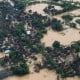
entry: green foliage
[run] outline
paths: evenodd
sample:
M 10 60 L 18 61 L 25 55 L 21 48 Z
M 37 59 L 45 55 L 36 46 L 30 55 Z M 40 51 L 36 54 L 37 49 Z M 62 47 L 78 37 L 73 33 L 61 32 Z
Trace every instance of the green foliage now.
M 78 9 L 80 8 L 80 6 L 76 6 L 76 3 L 74 1 L 74 5 L 70 2 L 66 0 L 67 1 L 63 1 L 60 3 L 58 3 L 56 2 L 60 0 L 52 0 L 52 2 L 49 6 L 47 9 L 47 6 L 44 10 L 46 13 L 54 15 L 54 10 L 55 10 L 55 15 L 59 14 L 73 10 Z M 51 7 L 49 7 L 54 5 L 52 4 L 57 5 L 62 7 L 62 10 L 61 10 L 54 9 Z
M 17 50 L 15 48 L 10 50 L 12 51 L 9 53 L 9 58 L 11 63 L 15 65 L 16 64 L 20 63 L 24 63 L 25 62 L 25 58 L 23 56 L 24 52 L 22 53 Z
M 1 28 L 0 31 L 0 40 L 4 40 L 4 39 L 6 35 L 6 34 Z
M 71 21 L 73 18 L 73 16 L 69 15 L 63 15 L 62 18 L 67 22 Z
M 33 36 L 36 38 L 41 39 L 43 36 L 43 34 L 39 31 Z
M 22 75 L 29 74 L 29 68 L 27 64 L 26 63 L 22 63 L 24 64 L 19 64 L 21 65 L 17 66 L 11 68 L 14 74 L 18 75 Z
M 71 45 L 71 49 L 75 51 L 76 52 L 80 52 L 80 41 L 78 41 L 76 42 Z
M 32 26 L 36 29 L 42 30 L 46 28 L 49 24 L 47 23 L 49 23 L 49 19 L 45 16 L 43 16 L 39 14 L 36 12 L 34 12 L 31 16 L 31 22 Z
M 40 52 L 38 47 L 35 45 L 34 44 L 31 48 L 31 52 L 39 53 Z
M 52 29 L 55 30 L 59 31 L 63 30 L 63 28 L 61 24 L 59 23 L 55 23 L 52 25 Z
M 37 57 L 35 56 L 30 57 L 34 60 L 37 60 Z
M 63 29 L 63 27 L 60 21 L 56 19 L 53 19 L 52 21 L 51 28 L 54 30 L 58 31 L 62 31 Z
M 80 19 L 77 19 L 76 21 L 79 25 L 80 23 Z
M 69 26 L 72 28 L 76 28 L 76 24 L 74 23 L 69 23 Z
M 16 0 L 14 1 L 15 3 L 15 7 L 16 7 L 20 10 L 24 10 L 24 9 L 29 2 L 31 0 Z
M 26 34 L 25 28 L 22 26 L 24 26 L 24 22 L 20 22 L 20 23 L 15 25 L 15 29 L 14 27 L 15 32 L 14 36 L 21 36 L 22 34 Z
M 56 2 L 60 0 L 51 0 Z
M 27 64 L 26 63 L 26 55 L 29 55 L 26 53 L 30 52 L 30 54 L 34 56 L 30 57 L 34 60 L 37 60 L 37 57 L 34 57 L 36 56 L 31 53 L 42 53 L 44 56 L 45 54 L 44 58 L 47 62 L 46 67 L 49 69 L 55 69 L 57 73 L 61 74 L 62 77 L 65 77 L 69 75 L 67 72 L 69 71 L 66 69 L 74 70 L 71 72 L 73 75 L 75 70 L 77 74 L 80 75 L 80 64 L 79 66 L 80 59 L 77 60 L 77 64 L 75 61 L 74 63 L 77 68 L 77 70 L 74 68 L 73 67 L 71 68 L 70 64 L 68 64 L 68 68 L 65 66 L 66 62 L 65 63 L 62 61 L 60 60 L 62 59 L 68 55 L 72 53 L 69 52 L 71 52 L 70 50 L 74 51 L 74 53 L 76 53 L 80 52 L 80 41 L 77 42 L 71 45 L 70 48 L 62 47 L 60 44 L 60 42 L 56 41 L 53 43 L 53 47 L 48 48 L 48 50 L 45 50 L 45 49 L 44 45 L 41 45 L 40 40 L 43 36 L 43 34 L 47 33 L 47 32 L 46 28 L 51 25 L 52 29 L 55 30 L 59 31 L 63 30 L 63 28 L 62 24 L 59 20 L 55 19 L 52 20 L 47 17 L 48 16 L 43 16 L 35 12 L 36 13 L 32 13 L 32 11 L 29 11 L 29 14 L 26 14 L 23 12 L 26 6 L 26 4 L 28 4 L 30 0 L 12 0 L 15 2 L 15 6 L 14 7 L 19 9 L 20 11 L 21 9 L 21 14 L 19 14 L 20 18 L 20 20 L 17 20 L 17 17 L 16 19 L 17 21 L 21 21 L 21 20 L 23 21 L 18 23 L 20 24 L 15 24 L 15 25 L 12 29 L 12 30 L 11 29 L 11 26 L 9 26 L 10 24 L 8 25 L 7 21 L 4 22 L 4 19 L 3 22 L 1 25 L 4 24 L 6 22 L 8 26 L 4 27 L 5 26 L 0 26 L 0 27 L 5 28 L 7 27 L 7 29 L 10 28 L 8 29 L 14 32 L 11 32 L 7 33 L 11 41 L 12 42 L 13 42 L 14 49 L 11 49 L 11 53 L 9 55 L 9 59 L 7 59 L 6 57 L 5 62 L 9 62 L 10 60 L 10 65 L 12 70 L 14 74 L 21 75 L 28 74 L 29 72 L 29 68 Z M 31 23 L 29 26 L 31 25 L 33 30 L 34 30 L 32 35 L 28 36 L 26 34 L 26 30 L 25 32 L 24 26 L 25 22 L 26 22 L 24 18 L 22 18 L 23 14 L 27 16 L 29 15 L 29 19 L 28 24 Z M 65 8 L 62 10 L 55 10 L 55 14 L 56 14 L 68 11 L 75 8 L 75 6 L 70 5 L 72 4 L 67 3 L 63 3 L 62 5 L 61 3 L 61 7 Z M 69 15 L 66 15 L 62 16 L 63 19 L 68 22 L 72 20 L 73 18 L 73 16 Z M 0 40 L 3 40 L 4 39 L 6 35 L 5 31 L 2 30 L 4 29 L 0 29 Z M 4 14 L 3 15 L 5 19 L 6 15 L 6 14 L 10 13 L 9 12 L 6 8 L 1 10 Z M 76 28 L 76 27 L 75 23 L 69 23 L 70 27 Z M 54 6 L 49 4 L 48 9 L 54 8 Z M 80 20 L 79 18 L 76 22 L 80 24 Z M 56 1 L 57 1 L 59 0 L 54 0 L 56 5 Z M 1 20 L 0 22 L 1 24 Z
M 60 42 L 56 41 L 53 43 L 53 47 L 55 48 L 59 48 L 60 46 Z

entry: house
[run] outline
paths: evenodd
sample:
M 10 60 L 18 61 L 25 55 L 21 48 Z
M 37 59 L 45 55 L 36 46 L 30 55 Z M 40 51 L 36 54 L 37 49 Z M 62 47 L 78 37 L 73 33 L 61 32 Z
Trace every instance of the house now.
M 9 52 L 10 54 L 10 50 L 4 50 L 4 53 L 8 54 Z

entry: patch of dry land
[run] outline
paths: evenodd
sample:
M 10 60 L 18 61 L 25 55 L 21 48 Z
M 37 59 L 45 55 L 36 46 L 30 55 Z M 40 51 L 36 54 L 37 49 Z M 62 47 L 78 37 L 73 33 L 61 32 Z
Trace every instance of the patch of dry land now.
M 21 76 L 23 77 L 17 76 L 12 76 L 5 79 L 3 80 L 57 80 L 57 73 L 56 75 L 55 71 L 51 71 L 46 69 L 41 70 L 39 73 L 33 73 L 29 75 Z M 73 77 L 69 77 L 64 79 L 65 80 L 80 80 L 77 76 Z M 60 80 L 62 80 L 61 78 Z

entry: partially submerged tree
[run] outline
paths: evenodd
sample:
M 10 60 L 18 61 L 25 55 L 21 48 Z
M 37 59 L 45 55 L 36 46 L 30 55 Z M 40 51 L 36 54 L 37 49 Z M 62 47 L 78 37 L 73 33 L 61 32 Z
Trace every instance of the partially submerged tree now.
M 18 75 L 22 75 L 29 74 L 29 68 L 27 64 L 25 63 L 23 63 L 18 66 L 16 66 L 12 67 L 12 70 L 14 74 Z
M 53 43 L 53 47 L 55 48 L 59 48 L 60 46 L 60 42 L 56 41 Z

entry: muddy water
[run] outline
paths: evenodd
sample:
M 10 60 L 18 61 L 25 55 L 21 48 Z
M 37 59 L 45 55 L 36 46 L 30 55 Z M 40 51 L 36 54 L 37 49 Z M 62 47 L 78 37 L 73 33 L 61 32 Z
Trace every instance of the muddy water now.
M 73 2 L 77 2 L 76 1 L 80 2 L 80 0 L 73 0 Z M 66 0 L 69 1 L 71 0 Z
M 64 15 L 71 14 L 76 15 L 80 15 L 80 9 L 77 9 L 72 11 L 66 12 L 65 12 L 61 14 L 56 15 L 55 17 L 60 17 Z
M 80 40 L 80 32 L 79 34 L 80 30 L 73 29 L 69 28 L 70 27 L 66 25 L 64 25 L 66 29 L 67 27 L 68 29 L 61 32 L 57 32 L 52 30 L 53 29 L 48 29 L 47 35 L 46 33 L 43 38 L 42 37 L 41 42 L 45 44 L 45 46 L 52 46 L 53 42 L 57 40 L 58 41 L 62 44 L 65 45 L 69 45 L 71 42 Z M 80 15 L 80 9 L 78 9 L 73 11 L 62 13 L 64 14 L 57 15 L 53 17 L 56 18 L 62 21 L 63 22 L 65 21 L 60 17 L 63 15 L 71 14 L 76 15 Z M 79 18 L 77 17 L 73 19 L 73 21 L 74 23 L 76 19 L 77 19 Z M 77 28 L 79 28 L 80 29 L 80 25 L 78 24 L 77 23 Z
M 5 57 L 5 54 L 4 53 L 0 53 L 0 58 Z
M 44 69 L 42 70 L 38 73 L 34 73 L 29 75 L 22 76 L 24 77 L 13 76 L 3 80 L 56 80 L 57 75 L 56 74 L 54 71 L 50 71 L 46 69 Z
M 49 29 L 47 33 L 48 34 L 45 34 L 43 38 L 41 40 L 42 43 L 45 43 L 45 46 L 52 46 L 52 45 L 54 41 L 58 41 L 62 44 L 65 45 L 69 45 L 71 42 L 80 40 L 80 35 L 79 30 L 72 29 L 68 29 L 61 32 L 56 32 L 51 29 Z
M 32 12 L 36 12 L 40 14 L 45 15 L 45 12 L 43 11 L 48 5 L 43 3 L 42 4 L 38 4 L 32 5 L 27 7 L 25 11 L 29 12 L 27 11 L 32 10 Z
M 34 73 L 29 75 L 21 76 L 23 77 L 16 76 L 12 76 L 5 79 L 3 80 L 57 80 L 57 73 L 56 75 L 55 71 L 50 71 L 46 69 L 44 69 L 39 72 L 41 73 Z M 62 80 L 80 80 L 80 78 L 76 76 L 74 77 L 70 77 L 63 79 L 59 79 Z

